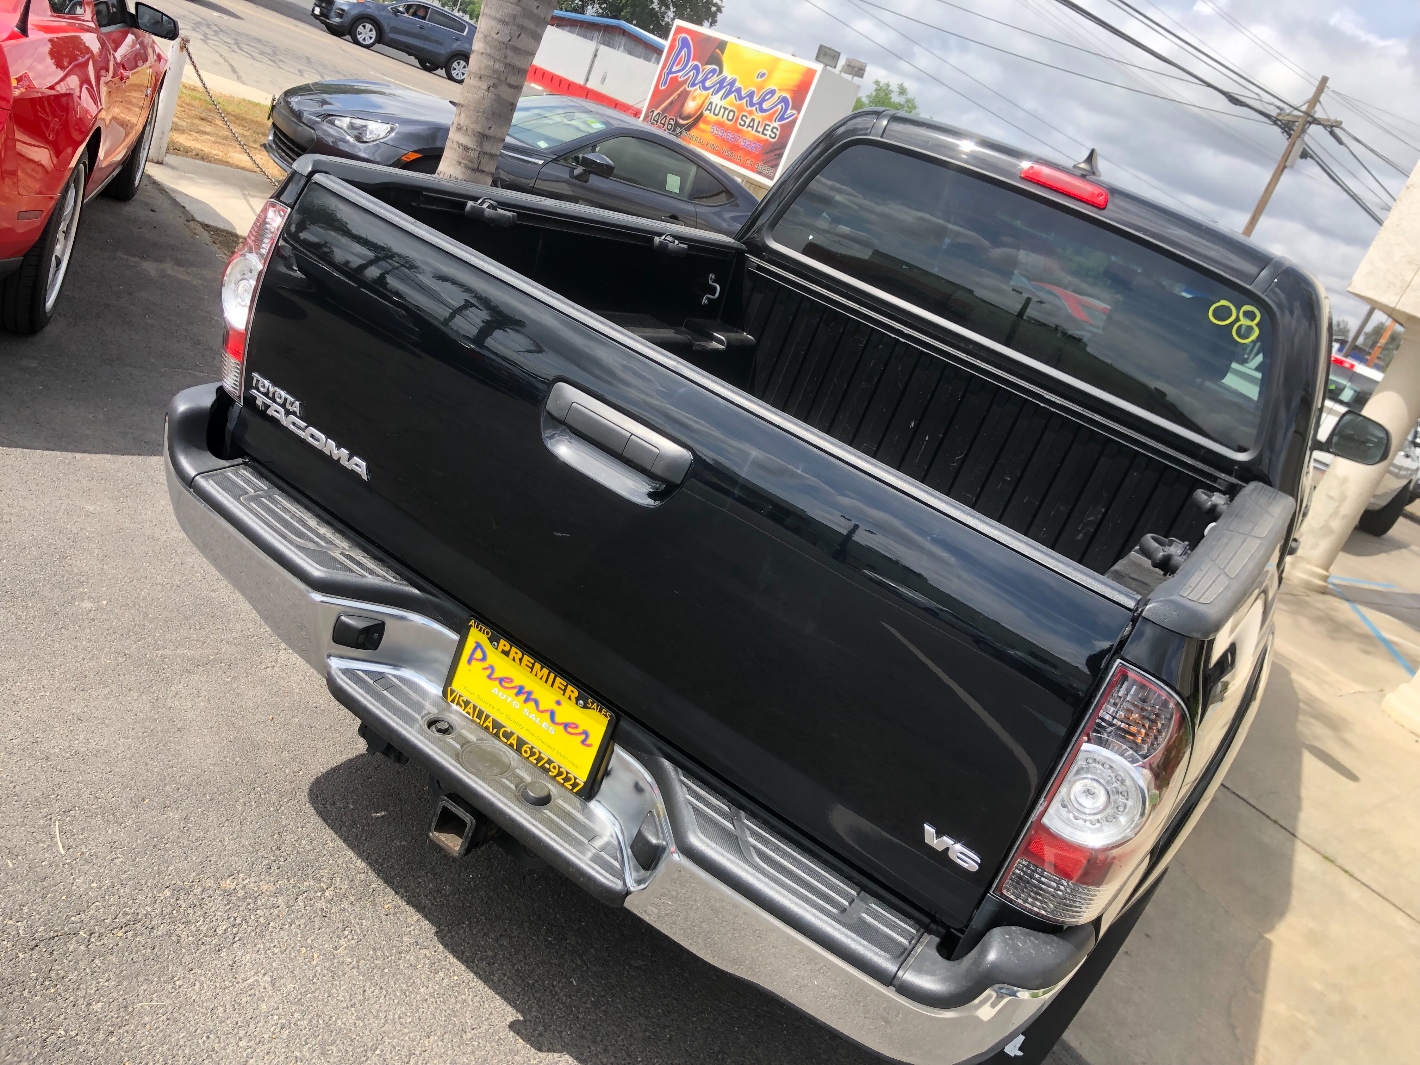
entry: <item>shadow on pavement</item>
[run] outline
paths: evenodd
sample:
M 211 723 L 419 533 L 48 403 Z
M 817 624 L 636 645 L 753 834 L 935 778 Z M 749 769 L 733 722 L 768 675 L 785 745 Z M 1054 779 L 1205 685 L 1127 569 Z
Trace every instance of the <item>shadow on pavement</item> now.
M 149 177 L 136 198 L 126 204 L 99 196 L 84 207 L 74 257 L 52 323 L 33 338 L 0 333 L 0 446 L 51 451 L 129 455 L 159 455 L 166 405 L 174 392 L 217 377 L 221 334 L 218 290 L 225 259 L 172 198 Z
M 1397 589 L 1373 587 L 1345 582 L 1337 582 L 1332 585 L 1332 593 L 1355 606 L 1384 613 L 1409 626 L 1420 629 L 1420 593 L 1401 591 Z
M 1269 1056 L 1260 1044 L 1263 1008 L 1273 961 L 1270 934 L 1287 915 L 1292 902 L 1293 852 L 1300 844 L 1292 837 L 1272 832 L 1272 825 L 1255 824 L 1242 831 L 1230 831 L 1224 846 L 1234 852 L 1231 859 L 1240 863 L 1236 878 L 1245 886 L 1246 907 L 1231 914 L 1243 925 L 1238 930 L 1253 949 L 1239 971 L 1210 975 L 1238 978 L 1242 994 L 1230 1010 L 1213 1016 L 1229 1016 L 1248 1064 Z M 1270 677 L 1248 737 L 1224 787 L 1255 808 L 1241 815 L 1252 822 L 1256 804 L 1265 798 L 1267 815 L 1283 825 L 1297 825 L 1301 807 L 1302 767 L 1304 751 L 1353 781 L 1359 778 L 1332 754 L 1302 740 L 1302 698 L 1288 666 L 1277 658 L 1275 647 Z M 1251 845 L 1259 832 L 1270 838 L 1271 847 L 1257 849 Z M 1209 973 L 1208 959 L 1198 958 L 1199 977 Z M 1235 905 L 1230 898 L 1217 900 Z M 1311 713 L 1322 711 L 1313 704 Z
M 602 906 L 554 871 L 524 869 L 497 847 L 485 847 L 455 862 L 426 841 L 431 811 L 423 773 L 412 766 L 398 767 L 378 756 L 364 755 L 335 766 L 312 782 L 307 795 L 315 812 L 375 874 L 430 923 L 448 954 L 522 1016 L 509 1029 L 538 1053 L 565 1054 L 586 1065 L 638 1062 L 868 1063 L 881 1061 L 760 991 L 708 965 L 626 911 Z M 457 1009 L 457 992 L 452 988 L 445 1009 Z
M 1410 545 L 1395 534 L 1395 530 L 1381 537 L 1372 536 L 1358 530 L 1350 535 L 1343 549 L 1346 554 L 1362 557 L 1372 557 L 1381 556 L 1404 550 Z

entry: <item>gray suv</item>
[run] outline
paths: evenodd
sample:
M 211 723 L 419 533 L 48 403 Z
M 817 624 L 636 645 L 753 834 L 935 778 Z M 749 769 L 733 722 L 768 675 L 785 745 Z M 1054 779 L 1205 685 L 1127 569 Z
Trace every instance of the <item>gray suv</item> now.
M 476 25 L 433 4 L 416 2 L 389 4 L 366 0 L 315 0 L 311 9 L 312 16 L 334 35 L 347 36 L 357 45 L 369 49 L 378 43 L 412 56 L 425 71 L 442 70 L 450 80 L 460 84 L 464 79 Z

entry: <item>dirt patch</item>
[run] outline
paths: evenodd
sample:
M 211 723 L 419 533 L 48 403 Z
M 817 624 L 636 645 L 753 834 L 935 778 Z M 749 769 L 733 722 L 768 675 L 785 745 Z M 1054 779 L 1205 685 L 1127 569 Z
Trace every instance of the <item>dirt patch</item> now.
M 258 172 L 228 131 L 211 102 L 200 88 L 184 84 L 181 88 L 168 147 L 169 152 L 207 162 L 254 172 Z M 233 128 L 269 175 L 279 176 L 279 169 L 266 155 L 263 145 L 269 130 L 268 113 L 269 105 L 218 93 L 215 97 Z
M 223 253 L 229 257 L 235 253 L 237 248 L 243 240 L 242 236 L 224 228 L 204 223 L 196 223 L 205 231 L 209 238 Z

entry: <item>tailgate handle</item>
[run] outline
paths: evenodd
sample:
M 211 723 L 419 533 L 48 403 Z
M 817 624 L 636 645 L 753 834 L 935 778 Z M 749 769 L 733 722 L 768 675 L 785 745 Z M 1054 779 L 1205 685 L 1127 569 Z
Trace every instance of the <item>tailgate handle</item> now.
M 670 485 L 680 485 L 691 466 L 692 452 L 588 394 L 561 381 L 553 387 L 546 406 L 548 415 L 582 438 L 641 473 Z

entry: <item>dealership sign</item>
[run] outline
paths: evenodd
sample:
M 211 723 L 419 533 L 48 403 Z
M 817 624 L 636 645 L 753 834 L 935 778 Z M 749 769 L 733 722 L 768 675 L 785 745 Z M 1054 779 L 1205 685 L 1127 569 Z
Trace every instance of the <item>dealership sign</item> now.
M 721 165 L 765 182 L 772 182 L 786 158 L 821 69 L 818 64 L 806 62 L 701 27 L 675 22 L 641 118 L 714 157 Z

